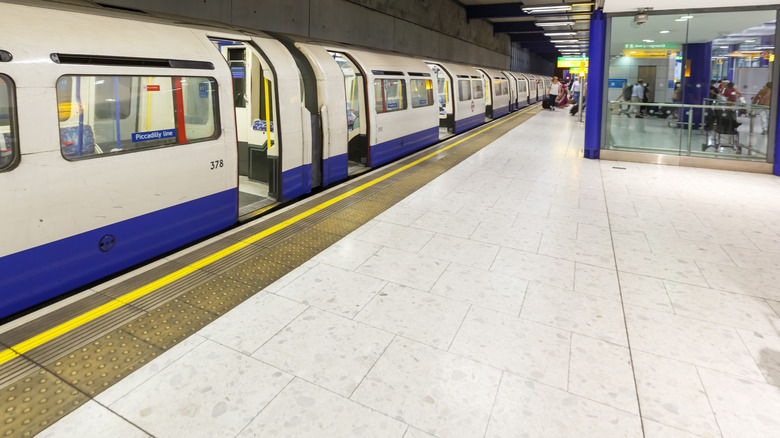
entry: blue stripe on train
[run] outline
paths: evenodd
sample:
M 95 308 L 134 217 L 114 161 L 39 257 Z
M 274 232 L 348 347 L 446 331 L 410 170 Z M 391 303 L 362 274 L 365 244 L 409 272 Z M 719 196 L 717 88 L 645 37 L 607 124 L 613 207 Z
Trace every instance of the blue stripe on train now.
M 508 114 L 509 110 L 507 106 L 499 108 L 497 108 L 493 109 L 493 118 L 496 119 Z
M 233 188 L 219 193 L 130 219 L 0 258 L 0 298 L 0 317 L 4 317 L 25 309 L 96 280 L 147 260 L 197 239 L 230 226 L 237 220 L 237 189 Z M 100 252 L 99 243 L 105 235 L 113 235 L 116 245 L 109 252 Z
M 439 128 L 437 126 L 412 134 L 371 146 L 370 153 L 370 166 L 378 166 L 437 142 L 439 139 Z
M 330 157 L 323 160 L 323 186 L 327 186 L 329 184 L 346 179 L 348 175 L 348 157 L 347 153 Z
M 485 116 L 484 112 L 479 114 L 466 118 L 454 121 L 454 133 L 458 134 L 466 131 L 485 122 Z

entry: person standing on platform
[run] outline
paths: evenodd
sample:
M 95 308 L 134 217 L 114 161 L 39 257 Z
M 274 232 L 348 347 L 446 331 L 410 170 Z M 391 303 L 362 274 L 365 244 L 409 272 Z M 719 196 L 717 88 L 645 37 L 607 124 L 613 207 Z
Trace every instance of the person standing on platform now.
M 642 79 L 638 79 L 636 84 L 632 87 L 631 102 L 634 103 L 638 103 L 643 101 L 645 91 Z M 636 118 L 641 118 L 645 117 L 641 113 L 641 105 L 633 105 L 629 113 L 629 118 L 632 111 L 634 113 Z
M 626 83 L 623 88 L 621 98 L 617 100 L 622 100 L 626 102 L 631 102 L 632 89 L 633 90 L 632 86 Z M 630 108 L 628 106 L 624 109 L 621 103 L 619 115 L 626 114 L 628 117 Z
M 578 76 L 577 78 L 576 76 L 571 86 L 571 98 L 574 104 L 579 104 L 580 93 L 581 91 L 581 87 Z
M 561 85 L 559 81 L 557 76 L 554 76 L 550 87 L 548 91 L 549 100 L 550 106 L 550 111 L 554 111 L 556 106 L 558 102 L 558 98 L 561 91 Z
M 722 93 L 728 102 L 735 103 L 739 101 L 737 96 L 742 97 L 742 93 L 736 89 L 734 82 L 729 82 L 726 86 Z
M 752 104 L 756 104 L 768 107 L 768 108 L 756 110 L 759 117 L 762 129 L 762 135 L 766 135 L 768 131 L 769 113 L 769 107 L 771 104 L 772 86 L 772 82 L 768 82 L 752 99 Z

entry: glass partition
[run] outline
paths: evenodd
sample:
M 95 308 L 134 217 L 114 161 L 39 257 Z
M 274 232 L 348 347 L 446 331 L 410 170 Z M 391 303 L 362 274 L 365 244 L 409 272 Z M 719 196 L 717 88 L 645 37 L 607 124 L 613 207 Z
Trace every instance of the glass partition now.
M 641 26 L 634 23 L 632 16 L 611 18 L 608 74 L 605 149 L 765 162 L 772 161 L 769 145 L 774 145 L 774 131 L 771 125 L 775 112 L 771 106 L 775 32 L 775 11 L 746 11 L 740 12 L 651 15 L 647 23 Z

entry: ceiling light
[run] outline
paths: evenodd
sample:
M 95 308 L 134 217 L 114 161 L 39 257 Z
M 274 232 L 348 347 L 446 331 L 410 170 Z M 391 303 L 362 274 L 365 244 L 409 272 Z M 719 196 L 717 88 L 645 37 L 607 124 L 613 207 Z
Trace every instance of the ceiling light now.
M 680 22 L 684 22 L 688 20 L 684 18 L 680 18 L 675 20 L 675 21 Z
M 523 11 L 530 14 L 537 13 L 546 13 L 563 12 L 571 10 L 571 6 L 566 5 L 564 6 L 554 6 L 532 7 L 526 7 L 522 8 Z
M 691 15 L 684 15 L 686 16 L 682 16 L 679 18 L 684 19 L 690 19 L 694 17 Z
M 748 40 L 743 41 L 746 43 L 752 43 L 756 41 L 757 40 L 750 39 Z
M 665 34 L 670 33 L 670 31 L 668 30 L 663 30 L 658 33 Z
M 567 21 L 569 22 L 536 22 L 535 24 L 538 26 L 570 26 L 576 24 L 572 21 Z
M 643 42 L 652 43 L 656 41 L 654 40 L 648 39 L 644 39 Z
M 724 49 L 728 49 L 728 46 L 719 46 L 719 48 Z
M 635 51 L 631 51 L 632 52 L 629 52 L 633 54 L 637 52 Z
M 573 36 L 577 34 L 576 32 L 553 32 L 549 33 L 544 33 L 545 36 L 555 37 L 558 36 Z
M 578 48 L 581 46 L 575 45 L 556 45 L 556 48 Z
M 559 40 L 553 41 L 554 43 L 559 44 L 572 44 L 580 42 L 578 41 L 580 40 L 575 40 L 569 39 L 571 40 Z

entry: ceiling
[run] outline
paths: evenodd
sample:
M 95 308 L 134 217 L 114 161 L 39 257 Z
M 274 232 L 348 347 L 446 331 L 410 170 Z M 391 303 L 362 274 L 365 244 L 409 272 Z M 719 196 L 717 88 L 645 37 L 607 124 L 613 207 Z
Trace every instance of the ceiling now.
M 682 18 L 682 14 L 650 15 L 647 23 L 640 26 L 634 23 L 633 16 L 619 17 L 613 18 L 611 33 L 612 38 L 610 50 L 612 55 L 621 54 L 624 43 L 640 43 L 647 38 L 655 43 L 699 43 L 714 42 L 714 47 L 726 44 L 742 44 L 748 41 L 761 45 L 761 36 L 774 36 L 775 27 L 774 22 L 774 14 L 767 14 L 767 11 L 743 11 L 741 12 L 715 13 L 693 13 L 689 14 L 692 18 L 682 21 L 676 21 Z M 661 31 L 670 31 L 662 34 Z
M 532 0 L 518 1 L 496 0 L 458 0 L 466 9 L 468 19 L 483 19 L 493 24 L 494 34 L 505 33 L 509 35 L 512 41 L 517 41 L 525 48 L 541 57 L 553 61 L 559 56 L 587 56 L 590 18 L 595 2 L 563 0 Z M 541 7 L 557 7 L 563 9 L 554 11 L 529 11 L 529 8 L 538 8 Z

